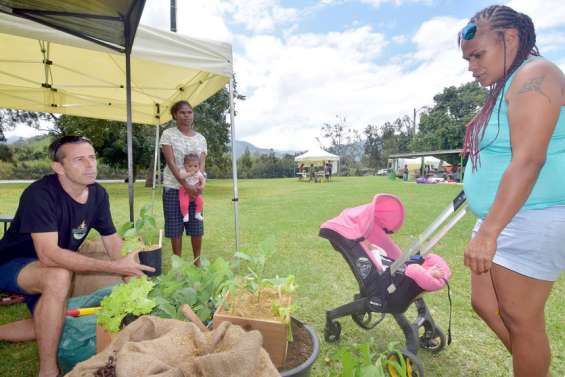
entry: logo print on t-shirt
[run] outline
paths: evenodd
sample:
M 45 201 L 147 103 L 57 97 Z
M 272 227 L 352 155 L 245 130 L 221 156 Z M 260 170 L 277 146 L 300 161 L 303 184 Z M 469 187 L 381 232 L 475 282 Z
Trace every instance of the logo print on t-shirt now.
M 74 239 L 76 240 L 80 240 L 86 236 L 87 232 L 87 228 L 85 222 L 86 221 L 83 221 L 78 228 L 72 229 L 72 234 Z

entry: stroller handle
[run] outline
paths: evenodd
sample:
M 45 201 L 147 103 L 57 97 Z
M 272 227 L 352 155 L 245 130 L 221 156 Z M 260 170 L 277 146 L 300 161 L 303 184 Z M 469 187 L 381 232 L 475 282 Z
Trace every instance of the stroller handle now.
M 428 227 L 424 231 L 411 245 L 407 251 L 394 261 L 390 268 L 390 274 L 392 275 L 398 271 L 410 258 L 420 253 L 424 254 L 428 253 L 435 244 L 440 241 L 447 232 L 466 214 L 467 204 L 464 204 L 466 200 L 464 191 L 461 191 L 455 198 Z M 458 214 L 437 233 L 433 239 L 426 243 L 426 242 L 434 233 L 453 213 L 457 212 L 461 208 Z M 392 283 L 388 288 L 389 292 L 392 292 L 396 289 Z

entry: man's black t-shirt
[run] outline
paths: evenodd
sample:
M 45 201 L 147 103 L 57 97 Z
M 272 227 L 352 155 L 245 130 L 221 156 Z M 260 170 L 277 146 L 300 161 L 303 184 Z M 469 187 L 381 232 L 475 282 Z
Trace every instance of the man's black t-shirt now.
M 83 204 L 77 202 L 64 191 L 56 175 L 48 175 L 33 183 L 22 193 L 16 214 L 10 227 L 0 242 L 0 265 L 16 258 L 37 256 L 30 233 L 58 232 L 58 245 L 62 248 L 76 251 L 85 239 L 90 229 L 94 227 L 102 236 L 114 234 L 116 231 L 111 218 L 108 195 L 105 189 L 100 185 L 96 183 L 89 186 L 88 201 Z

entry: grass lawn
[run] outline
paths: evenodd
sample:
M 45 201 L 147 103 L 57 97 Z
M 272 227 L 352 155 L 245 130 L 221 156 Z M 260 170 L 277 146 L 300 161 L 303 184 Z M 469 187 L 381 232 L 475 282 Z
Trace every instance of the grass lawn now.
M 405 340 L 402 333 L 390 315 L 372 331 L 360 330 L 349 317 L 341 319 L 342 337 L 338 345 L 324 343 L 323 336 L 325 311 L 348 302 L 357 291 L 357 283 L 347 264 L 340 254 L 334 251 L 329 243 L 317 235 L 320 223 L 337 215 L 342 209 L 368 203 L 376 193 L 386 192 L 398 195 L 405 204 L 407 217 L 404 227 L 393 237 L 403 249 L 428 225 L 460 190 L 462 186 L 448 185 L 419 185 L 390 180 L 385 177 L 337 177 L 331 184 L 315 184 L 299 182 L 293 179 L 253 180 L 241 180 L 239 187 L 239 213 L 242 252 L 252 250 L 261 241 L 271 236 L 275 236 L 277 252 L 268 265 L 266 273 L 284 275 L 293 273 L 299 286 L 295 296 L 298 307 L 296 317 L 313 325 L 321 339 L 322 352 L 312 372 L 312 376 L 329 376 L 339 371 L 331 357 L 341 344 L 372 341 L 380 350 L 385 350 L 389 342 Z M 463 265 L 462 253 L 474 222 L 473 215 L 467 215 L 434 250 L 448 261 L 453 272 L 451 283 L 453 302 L 453 344 L 440 353 L 433 355 L 424 351 L 419 352 L 428 377 L 483 377 L 510 376 L 510 357 L 493 334 L 472 311 L 470 305 L 470 273 Z M 232 184 L 230 180 L 210 180 L 205 193 L 205 235 L 203 253 L 208 258 L 221 257 L 228 258 L 234 253 L 234 230 L 232 196 Z M 565 377 L 565 282 L 563 276 L 555 285 L 546 309 L 547 331 L 550 336 L 553 355 L 552 369 L 554 377 Z M 36 349 L 34 344 L 11 344 L 0 342 L 0 376 L 32 376 L 36 374 Z M 119 224 L 128 219 L 127 184 L 107 184 L 115 223 Z M 447 331 L 449 307 L 446 290 L 425 296 L 437 324 Z M 25 185 L 1 185 L 0 214 L 13 214 L 17 206 L 18 198 Z M 0 307 L 0 324 L 28 316 L 24 304 L 8 307 Z M 151 200 L 151 191 L 138 184 L 136 188 L 136 208 Z M 157 212 L 161 213 L 160 190 L 156 196 Z M 185 258 L 192 254 L 188 248 L 189 242 L 185 241 Z M 167 242 L 164 247 L 165 256 L 170 255 L 170 246 Z M 409 311 L 409 317 L 413 319 L 414 313 Z

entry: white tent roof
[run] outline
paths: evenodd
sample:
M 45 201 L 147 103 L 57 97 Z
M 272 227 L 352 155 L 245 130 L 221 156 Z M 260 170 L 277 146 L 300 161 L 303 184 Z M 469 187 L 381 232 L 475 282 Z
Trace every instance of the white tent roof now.
M 295 157 L 295 161 L 300 162 L 309 162 L 332 161 L 339 161 L 340 157 L 325 151 L 319 148 L 314 148 L 301 155 Z
M 0 13 L 0 107 L 126 121 L 126 80 L 124 55 L 110 49 L 34 22 Z M 226 85 L 232 74 L 232 57 L 231 44 L 191 38 L 141 25 L 137 31 L 131 56 L 132 78 L 132 108 L 133 123 L 160 124 L 170 120 L 169 107 L 179 99 L 187 99 L 194 107 Z

